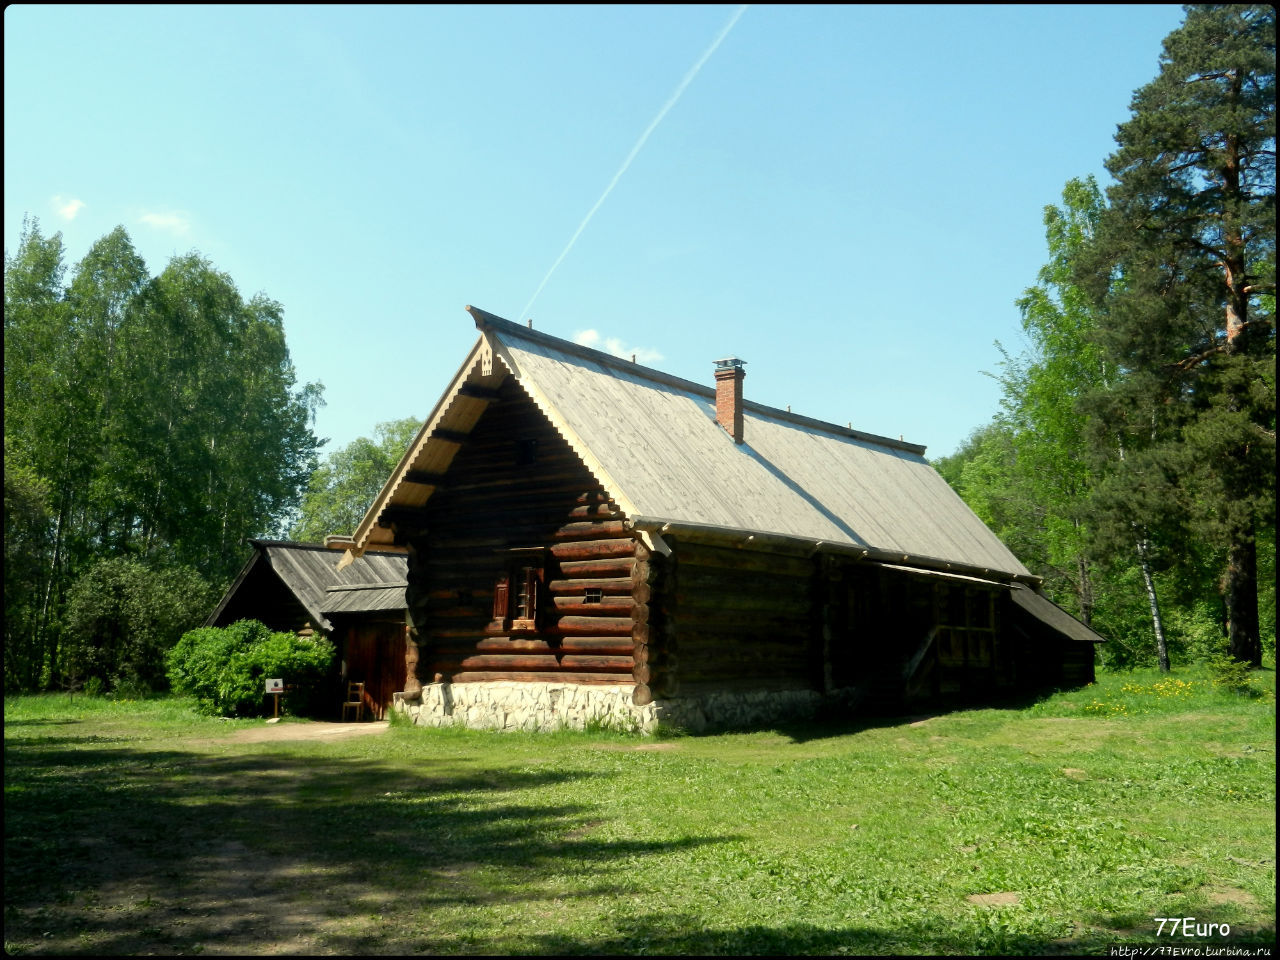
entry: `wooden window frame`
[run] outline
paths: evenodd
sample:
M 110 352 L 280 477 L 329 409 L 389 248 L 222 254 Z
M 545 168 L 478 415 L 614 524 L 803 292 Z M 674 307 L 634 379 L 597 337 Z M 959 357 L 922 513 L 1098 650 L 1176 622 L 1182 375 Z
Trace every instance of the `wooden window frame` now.
M 546 587 L 546 552 L 543 547 L 531 548 L 514 548 L 499 554 L 504 568 L 495 581 L 493 600 L 492 619 L 485 632 L 492 634 L 525 634 L 537 632 L 544 618 L 547 604 Z

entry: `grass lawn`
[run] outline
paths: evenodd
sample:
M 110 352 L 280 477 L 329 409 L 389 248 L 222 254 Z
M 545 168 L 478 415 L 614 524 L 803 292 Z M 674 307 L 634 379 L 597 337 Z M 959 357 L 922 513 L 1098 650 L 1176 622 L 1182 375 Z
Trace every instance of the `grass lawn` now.
M 508 734 L 392 727 L 378 736 L 285 740 L 301 723 L 278 723 L 265 741 L 263 722 L 199 718 L 178 698 L 122 703 L 61 695 L 5 698 L 5 948 L 10 953 L 942 954 L 1105 953 L 1108 945 L 1265 946 L 1275 943 L 1275 673 L 1261 672 L 1262 697 L 1248 698 L 1213 688 L 1206 674 L 1186 670 L 1163 682 L 1154 672 L 1102 676 L 1098 684 L 1014 709 L 963 710 L 939 715 L 648 740 L 608 733 Z M 1158 917 L 1195 918 L 1189 927 L 1157 936 Z

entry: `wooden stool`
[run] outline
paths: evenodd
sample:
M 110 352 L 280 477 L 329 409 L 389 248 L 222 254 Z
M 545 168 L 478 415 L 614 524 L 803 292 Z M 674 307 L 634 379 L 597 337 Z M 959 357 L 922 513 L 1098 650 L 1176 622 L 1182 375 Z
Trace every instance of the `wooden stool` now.
M 364 682 L 350 682 L 348 686 L 347 695 L 342 707 L 342 720 L 346 722 L 349 712 L 354 712 L 356 721 L 362 721 L 365 706 L 364 697 Z

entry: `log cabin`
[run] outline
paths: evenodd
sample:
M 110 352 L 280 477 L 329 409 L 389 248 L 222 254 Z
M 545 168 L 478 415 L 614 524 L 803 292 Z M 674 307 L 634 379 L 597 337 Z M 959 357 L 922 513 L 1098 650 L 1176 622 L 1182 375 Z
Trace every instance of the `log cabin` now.
M 371 550 L 354 562 L 346 561 L 347 537 L 329 537 L 323 545 L 270 540 L 251 540 L 253 553 L 204 625 L 222 628 L 242 619 L 258 620 L 274 631 L 323 634 L 333 641 L 340 655 L 333 700 L 336 715 L 347 681 L 362 682 L 366 716 L 384 720 L 396 694 L 405 686 L 406 586 L 407 555 L 403 549 Z
M 698 384 L 468 308 L 480 336 L 346 546 L 342 565 L 387 548 L 407 551 L 404 686 L 393 699 L 416 723 L 533 730 L 595 723 L 649 731 L 664 722 L 689 728 L 749 724 L 828 709 L 886 712 L 1092 681 L 1096 634 L 1042 596 L 1039 582 L 961 500 L 925 459 L 923 447 L 756 404 L 743 396 L 744 363 L 733 358 L 715 362 L 713 383 Z

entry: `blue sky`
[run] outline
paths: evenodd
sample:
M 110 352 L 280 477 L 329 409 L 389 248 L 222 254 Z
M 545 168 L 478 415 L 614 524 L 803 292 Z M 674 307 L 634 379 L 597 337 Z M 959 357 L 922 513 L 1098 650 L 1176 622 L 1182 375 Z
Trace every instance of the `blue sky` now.
M 1016 301 L 1046 259 L 1042 214 L 1071 176 L 1099 176 L 1135 89 L 1155 78 L 1162 39 L 1182 22 L 1179 6 L 390 6 L 263 7 L 7 6 L 4 16 L 4 242 L 13 251 L 26 213 L 65 237 L 69 267 L 115 225 L 124 225 L 154 274 L 175 254 L 198 250 L 249 295 L 262 291 L 284 304 L 287 337 L 300 382 L 323 382 L 326 400 L 315 429 L 334 449 L 391 418 L 426 417 L 477 335 L 465 304 L 630 356 L 687 379 L 712 383 L 712 360 L 733 354 L 747 361 L 749 399 L 927 445 L 930 458 L 950 453 L 998 408 L 996 340 L 1016 352 L 1022 344 Z

